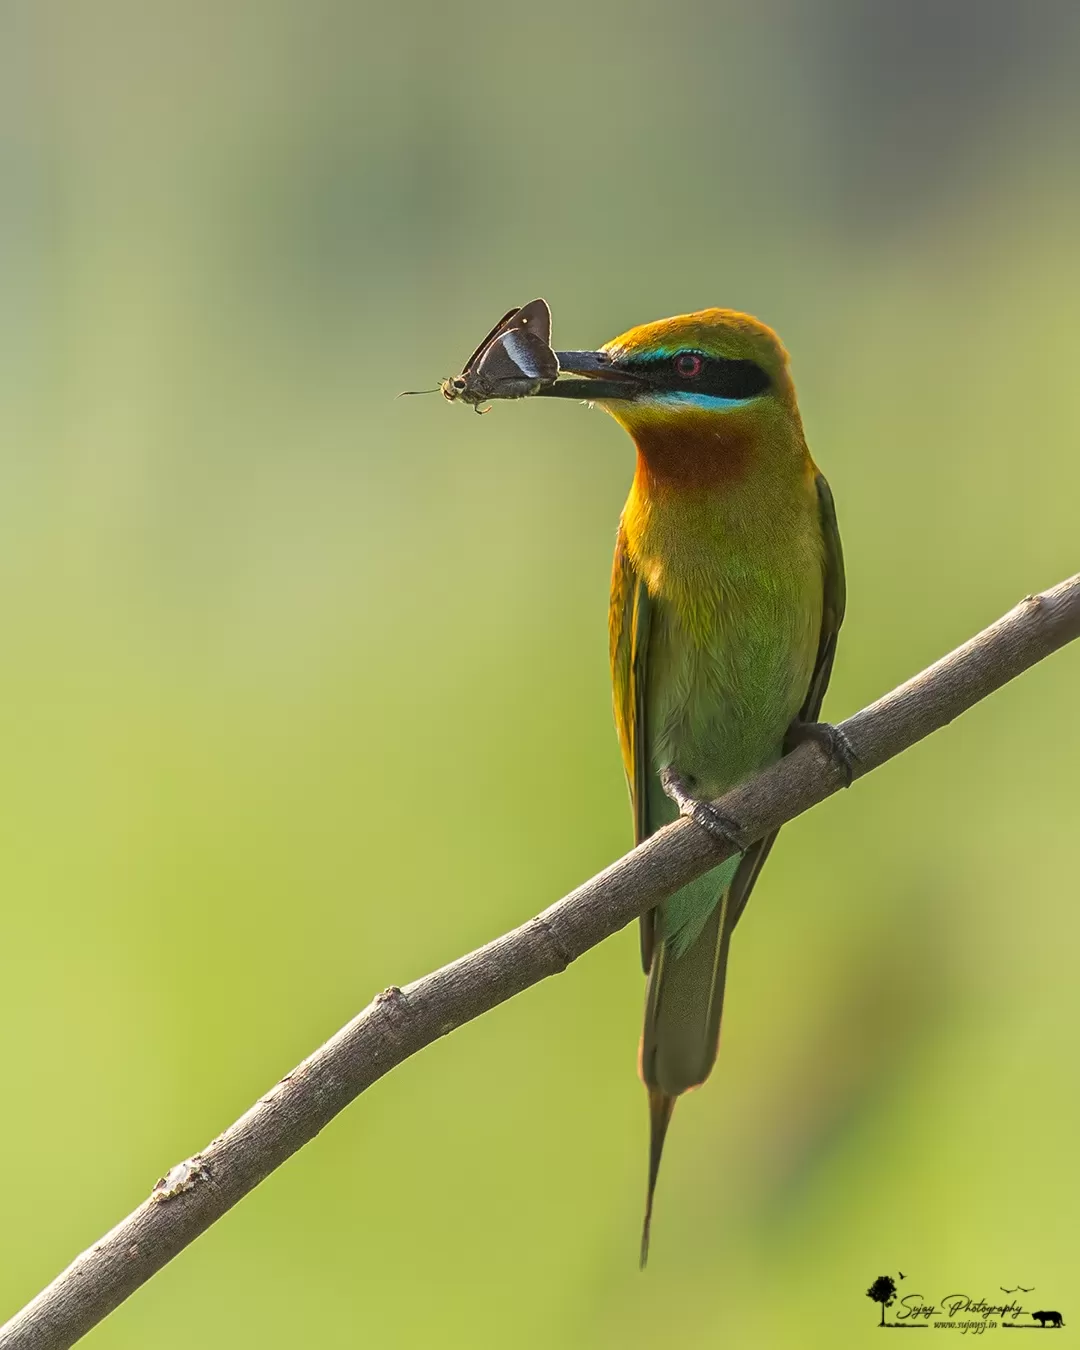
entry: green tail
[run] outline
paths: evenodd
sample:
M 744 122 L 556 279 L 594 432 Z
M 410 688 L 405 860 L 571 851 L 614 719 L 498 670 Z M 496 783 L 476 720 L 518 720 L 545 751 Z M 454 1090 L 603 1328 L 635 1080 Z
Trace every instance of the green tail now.
M 668 938 L 658 943 L 652 959 L 647 988 L 640 1071 L 650 1098 L 650 1159 L 646 1208 L 641 1245 L 641 1266 L 646 1265 L 654 1195 L 666 1132 L 677 1096 L 707 1079 L 717 1056 L 728 953 L 733 922 L 732 889 L 728 884 L 697 935 L 681 955 L 677 938 Z

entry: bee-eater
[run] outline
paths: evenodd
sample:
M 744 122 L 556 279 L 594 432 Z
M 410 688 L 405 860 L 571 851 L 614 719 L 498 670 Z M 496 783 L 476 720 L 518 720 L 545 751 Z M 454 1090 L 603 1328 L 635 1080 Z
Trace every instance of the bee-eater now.
M 806 733 L 818 737 L 849 767 L 850 749 L 836 730 L 816 721 L 829 678 L 844 607 L 844 573 L 831 492 L 808 452 L 784 348 L 772 330 L 747 314 L 711 309 L 636 327 L 594 352 L 558 353 L 562 372 L 587 378 L 562 381 L 543 393 L 598 402 L 629 432 L 636 446 L 636 472 L 617 532 L 609 620 L 615 718 L 631 797 L 637 843 L 683 813 L 728 840 L 734 829 L 708 803 L 765 768 Z M 640 1261 L 646 1261 L 653 1200 L 665 1135 L 677 1096 L 706 1080 L 717 1056 L 729 939 L 774 840 L 774 832 L 688 885 L 641 918 L 641 946 L 647 986 L 639 1065 L 650 1107 L 650 1158 Z

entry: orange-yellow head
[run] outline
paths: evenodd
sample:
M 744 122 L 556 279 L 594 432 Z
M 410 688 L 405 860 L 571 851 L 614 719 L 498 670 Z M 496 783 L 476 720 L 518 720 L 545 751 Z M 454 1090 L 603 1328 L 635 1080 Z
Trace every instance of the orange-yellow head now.
M 562 374 L 586 378 L 565 380 L 545 392 L 559 396 L 584 398 L 602 405 L 630 432 L 638 447 L 645 471 L 657 487 L 711 487 L 740 478 L 753 464 L 779 457 L 803 463 L 806 449 L 786 352 L 773 330 L 749 315 L 717 307 L 638 326 L 605 344 L 599 351 L 558 353 Z

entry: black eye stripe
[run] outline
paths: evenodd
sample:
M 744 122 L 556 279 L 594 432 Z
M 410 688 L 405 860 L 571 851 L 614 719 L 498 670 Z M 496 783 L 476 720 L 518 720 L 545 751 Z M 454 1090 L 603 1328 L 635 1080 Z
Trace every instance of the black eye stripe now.
M 753 361 L 710 356 L 702 352 L 692 352 L 701 357 L 703 364 L 700 374 L 691 380 L 679 374 L 675 362 L 681 353 L 670 356 L 639 358 L 618 363 L 624 368 L 646 378 L 651 386 L 658 389 L 691 390 L 696 394 L 707 394 L 728 399 L 748 399 L 764 393 L 772 383 L 767 373 Z

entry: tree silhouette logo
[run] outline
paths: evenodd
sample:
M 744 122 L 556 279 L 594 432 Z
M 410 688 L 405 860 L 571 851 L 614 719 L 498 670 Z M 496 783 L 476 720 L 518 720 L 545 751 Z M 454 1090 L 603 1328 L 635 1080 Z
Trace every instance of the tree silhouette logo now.
M 995 1294 L 988 1299 L 981 1290 L 966 1292 L 955 1290 L 933 1301 L 919 1289 L 899 1297 L 897 1278 L 885 1274 L 876 1277 L 866 1291 L 866 1297 L 882 1306 L 879 1327 L 900 1330 L 933 1328 L 959 1331 L 963 1334 L 991 1329 L 1015 1330 L 1060 1329 L 1065 1325 L 1062 1313 L 1052 1310 L 1029 1311 L 1014 1296 L 1004 1303 Z M 1035 1286 L 1000 1286 L 1002 1294 L 1013 1296 L 1020 1292 L 1031 1293 Z M 886 1318 L 886 1310 L 896 1304 L 891 1321 Z M 901 1270 L 897 1277 L 902 1282 L 906 1277 Z
M 893 1303 L 896 1293 L 896 1283 L 889 1275 L 881 1275 L 875 1279 L 866 1292 L 868 1298 L 882 1305 L 880 1326 L 885 1326 L 885 1309 Z

